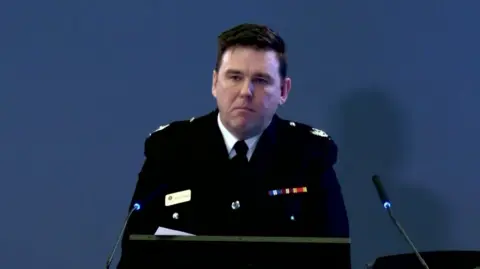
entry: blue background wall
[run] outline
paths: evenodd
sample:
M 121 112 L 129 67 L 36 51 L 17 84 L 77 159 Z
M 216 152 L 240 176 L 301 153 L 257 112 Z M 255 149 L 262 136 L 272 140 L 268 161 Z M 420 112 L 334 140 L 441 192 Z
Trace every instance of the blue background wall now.
M 98 268 L 102 266 L 121 226 L 142 160 L 143 140 L 149 132 L 162 124 L 203 114 L 213 108 L 214 101 L 210 94 L 211 74 L 215 59 L 216 36 L 222 30 L 241 22 L 257 22 L 269 24 L 283 34 L 289 45 L 293 90 L 290 100 L 280 113 L 285 117 L 308 123 L 327 131 L 339 143 L 341 160 L 337 167 L 349 211 L 353 244 L 353 260 L 357 268 L 378 256 L 410 251 L 382 210 L 370 179 L 371 173 L 379 173 L 384 179 L 399 217 L 421 250 L 452 249 L 479 249 L 480 207 L 475 196 L 478 192 L 478 161 L 480 157 L 478 113 L 480 77 L 478 1 L 355 1 L 294 1 L 278 0 L 275 5 L 251 1 L 92 1 L 2 1 L 0 6 L 0 207 L 2 214 L 0 225 L 0 268 Z

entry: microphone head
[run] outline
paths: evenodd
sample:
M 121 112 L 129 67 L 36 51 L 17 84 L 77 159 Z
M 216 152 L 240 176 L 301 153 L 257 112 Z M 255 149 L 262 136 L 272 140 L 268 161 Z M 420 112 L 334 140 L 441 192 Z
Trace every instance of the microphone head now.
M 376 189 L 380 199 L 385 209 L 389 209 L 391 207 L 391 203 L 382 184 L 378 175 L 373 175 L 372 177 L 372 181 Z
M 141 207 L 139 203 L 135 203 L 133 206 L 134 211 L 136 211 L 140 210 Z

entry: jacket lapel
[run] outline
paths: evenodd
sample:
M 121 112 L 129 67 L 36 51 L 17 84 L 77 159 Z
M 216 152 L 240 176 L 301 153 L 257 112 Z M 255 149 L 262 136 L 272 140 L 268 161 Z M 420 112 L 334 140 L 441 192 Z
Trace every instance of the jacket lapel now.
M 229 156 L 222 134 L 220 130 L 217 122 L 218 110 L 212 112 L 199 119 L 201 127 L 200 135 L 196 137 L 200 140 L 198 141 L 199 147 L 199 154 L 203 154 L 202 158 L 209 161 L 212 165 L 217 165 L 220 163 L 214 163 L 217 161 L 227 161 Z
M 279 120 L 279 117 L 275 115 L 272 120 L 270 124 L 265 130 L 260 137 L 254 152 L 251 159 L 251 163 L 257 163 L 261 162 L 262 163 L 267 162 L 272 160 L 272 156 L 275 156 L 275 152 L 277 148 L 276 146 L 278 141 L 277 140 L 277 129 Z

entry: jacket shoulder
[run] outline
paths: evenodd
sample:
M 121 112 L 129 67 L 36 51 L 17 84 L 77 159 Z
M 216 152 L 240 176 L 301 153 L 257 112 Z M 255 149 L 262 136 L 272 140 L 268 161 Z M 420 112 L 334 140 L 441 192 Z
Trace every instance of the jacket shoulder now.
M 307 148 L 309 152 L 311 152 L 317 155 L 321 155 L 325 158 L 331 163 L 335 163 L 337 159 L 337 155 L 338 149 L 334 139 L 323 130 L 319 129 L 307 124 L 299 122 L 283 120 L 282 125 L 285 133 L 290 141 L 295 144 L 300 148 Z
M 149 137 L 157 138 L 158 137 L 168 137 L 175 136 L 184 132 L 188 131 L 189 127 L 191 127 L 191 123 L 195 120 L 195 117 L 192 118 L 188 120 L 181 120 L 175 121 L 161 125 L 159 127 L 149 134 Z
M 320 129 L 315 128 L 310 125 L 298 122 L 292 121 L 282 120 L 283 129 L 288 130 L 289 135 L 292 135 L 298 137 L 304 138 L 310 140 L 317 141 L 320 143 L 333 143 L 333 138 L 324 131 Z
M 190 118 L 192 119 L 174 121 L 159 126 L 159 127 L 149 134 L 145 141 L 145 147 L 148 148 L 162 146 L 162 147 L 169 146 L 180 146 L 183 142 L 188 141 L 188 137 L 191 137 L 192 122 L 193 122 L 195 118 Z

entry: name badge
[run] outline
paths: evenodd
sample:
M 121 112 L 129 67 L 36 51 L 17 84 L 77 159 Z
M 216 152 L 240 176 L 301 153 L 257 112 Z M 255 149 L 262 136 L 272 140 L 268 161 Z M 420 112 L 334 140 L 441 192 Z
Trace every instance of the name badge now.
M 165 206 L 170 206 L 174 205 L 191 201 L 191 190 L 184 190 L 186 191 L 174 192 L 176 193 L 167 194 L 165 197 Z

